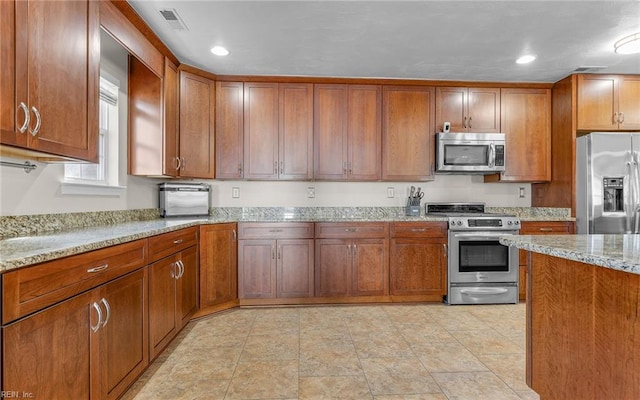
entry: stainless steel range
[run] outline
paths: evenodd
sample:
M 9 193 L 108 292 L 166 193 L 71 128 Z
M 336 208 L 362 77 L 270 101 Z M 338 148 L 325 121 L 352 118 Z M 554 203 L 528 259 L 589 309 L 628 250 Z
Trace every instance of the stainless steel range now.
M 448 286 L 447 303 L 452 304 L 481 304 L 518 303 L 518 285 L 519 253 L 517 249 L 501 245 L 498 240 L 500 236 L 519 234 L 520 222 L 517 216 L 485 213 L 483 203 L 433 203 L 425 205 L 427 214 L 448 215 Z

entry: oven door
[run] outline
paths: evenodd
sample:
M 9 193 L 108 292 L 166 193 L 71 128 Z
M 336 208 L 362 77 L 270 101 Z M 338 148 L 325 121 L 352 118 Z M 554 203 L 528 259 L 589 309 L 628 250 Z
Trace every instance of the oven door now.
M 450 283 L 518 282 L 519 256 L 518 249 L 500 244 L 499 237 L 507 235 L 518 234 L 518 231 L 482 232 L 463 232 L 449 231 L 449 279 Z

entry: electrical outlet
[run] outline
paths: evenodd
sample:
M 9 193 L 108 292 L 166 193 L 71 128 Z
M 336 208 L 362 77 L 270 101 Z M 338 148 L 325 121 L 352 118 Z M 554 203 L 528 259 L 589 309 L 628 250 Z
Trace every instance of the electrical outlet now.
M 240 196 L 240 192 L 239 187 L 232 187 L 232 198 L 239 198 Z
M 315 198 L 315 187 L 307 187 L 307 197 L 310 198 Z
M 395 196 L 395 188 L 393 187 L 388 187 L 387 190 L 387 197 L 390 198 L 394 198 Z
M 519 187 L 519 197 L 521 198 L 525 198 L 525 187 Z

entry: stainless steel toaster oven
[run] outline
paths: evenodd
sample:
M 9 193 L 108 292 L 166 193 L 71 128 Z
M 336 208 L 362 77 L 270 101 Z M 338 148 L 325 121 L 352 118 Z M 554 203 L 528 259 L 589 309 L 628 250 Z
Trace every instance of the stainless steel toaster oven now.
M 206 216 L 209 215 L 210 201 L 210 186 L 203 183 L 175 183 L 168 182 L 159 184 L 159 202 L 160 212 L 162 217 Z

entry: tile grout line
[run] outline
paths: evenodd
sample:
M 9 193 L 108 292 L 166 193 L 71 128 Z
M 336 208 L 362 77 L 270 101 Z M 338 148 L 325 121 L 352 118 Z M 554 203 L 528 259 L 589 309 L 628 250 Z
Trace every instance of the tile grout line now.
M 235 377 L 237 370 L 239 364 L 247 342 L 252 330 L 253 330 L 257 316 L 253 315 L 251 326 L 248 330 L 242 345 L 241 350 L 239 354 L 232 373 L 231 377 L 228 382 L 227 387 L 225 390 L 224 399 L 226 399 L 228 395 L 228 392 L 234 377 Z

